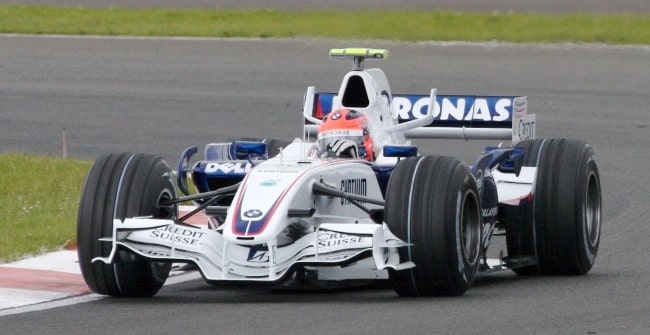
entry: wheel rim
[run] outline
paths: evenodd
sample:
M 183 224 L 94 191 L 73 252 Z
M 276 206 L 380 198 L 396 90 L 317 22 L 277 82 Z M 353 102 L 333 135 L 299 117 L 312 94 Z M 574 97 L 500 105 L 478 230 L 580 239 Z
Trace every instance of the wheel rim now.
M 586 233 L 589 243 L 592 247 L 596 245 L 599 239 L 601 216 L 601 205 L 600 188 L 597 176 L 593 172 L 589 174 L 586 192 L 585 201 L 583 205 L 583 221 L 585 225 Z
M 479 255 L 480 235 L 480 211 L 474 192 L 469 192 L 465 194 L 461 216 L 461 246 L 466 262 L 473 265 L 477 260 Z

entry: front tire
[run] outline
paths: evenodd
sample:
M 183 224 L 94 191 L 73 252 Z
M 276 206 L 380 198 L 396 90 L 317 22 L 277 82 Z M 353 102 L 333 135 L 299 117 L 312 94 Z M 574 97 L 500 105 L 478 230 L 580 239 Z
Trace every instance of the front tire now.
M 401 296 L 460 296 L 472 285 L 478 268 L 480 256 L 481 222 L 479 195 L 476 182 L 468 167 L 459 160 L 451 157 L 425 157 L 421 156 L 403 160 L 396 167 L 391 176 L 386 194 L 385 220 L 394 234 L 414 245 L 400 249 L 400 260 L 412 261 L 416 264 L 415 268 L 399 271 L 392 271 L 390 275 L 396 292 Z
M 517 146 L 525 149 L 524 166 L 538 166 L 534 192 L 532 199 L 523 201 L 520 207 L 520 218 L 507 223 L 507 244 L 508 254 L 517 257 L 524 255 L 535 255 L 538 261 L 537 265 L 513 269 L 518 275 L 584 275 L 592 268 L 599 248 L 601 217 L 601 191 L 599 174 L 592 147 L 584 141 L 560 139 L 540 139 L 523 141 Z
M 171 263 L 151 262 L 125 251 L 119 251 L 112 264 L 91 261 L 96 257 L 107 257 L 111 251 L 111 243 L 98 240 L 104 237 L 112 237 L 113 219 L 123 219 L 127 217 L 144 216 L 168 219 L 177 217 L 177 205 L 162 205 L 165 201 L 174 199 L 176 195 L 171 172 L 166 162 L 159 157 L 151 155 L 126 153 L 112 153 L 101 156 L 95 161 L 86 178 L 79 205 L 77 226 L 78 254 L 82 274 L 90 289 L 96 293 L 118 297 L 147 297 L 155 295 L 163 285 L 170 271 Z

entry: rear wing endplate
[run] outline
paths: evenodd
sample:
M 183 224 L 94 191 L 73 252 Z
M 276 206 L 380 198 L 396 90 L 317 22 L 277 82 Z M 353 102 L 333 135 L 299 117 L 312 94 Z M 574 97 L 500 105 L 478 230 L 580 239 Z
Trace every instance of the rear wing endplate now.
M 404 135 L 408 138 L 453 139 L 462 139 L 466 140 L 475 139 L 512 140 L 513 145 L 522 140 L 535 138 L 535 114 L 527 114 L 527 96 L 485 96 L 463 95 L 436 95 L 433 111 L 433 123 L 404 131 Z M 394 94 L 390 102 L 392 111 L 397 117 L 400 124 L 427 117 L 431 100 L 431 95 Z M 305 98 L 304 114 L 306 125 L 306 131 L 311 134 L 315 134 L 317 130 L 317 125 L 332 109 L 333 102 L 336 97 L 336 93 L 315 92 L 311 86 Z

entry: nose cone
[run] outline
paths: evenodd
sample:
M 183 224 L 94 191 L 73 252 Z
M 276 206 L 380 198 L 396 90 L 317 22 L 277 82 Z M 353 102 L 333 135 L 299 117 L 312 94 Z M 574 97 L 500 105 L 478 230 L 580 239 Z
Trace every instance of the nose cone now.
M 228 241 L 240 244 L 255 244 L 267 242 L 273 239 L 285 229 L 288 222 L 287 214 L 290 204 L 294 202 L 299 186 L 303 184 L 301 177 L 307 169 L 301 166 L 286 164 L 274 164 L 268 162 L 261 164 L 252 170 L 243 181 L 233 200 L 232 208 L 226 219 L 224 230 L 224 236 Z

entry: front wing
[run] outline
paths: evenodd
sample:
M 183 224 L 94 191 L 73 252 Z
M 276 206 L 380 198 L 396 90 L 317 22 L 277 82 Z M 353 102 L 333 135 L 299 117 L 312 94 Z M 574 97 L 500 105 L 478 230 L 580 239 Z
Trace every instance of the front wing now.
M 311 266 L 346 267 L 340 277 L 332 276 L 331 268 L 327 279 L 373 279 L 385 277 L 386 269 L 402 270 L 416 266 L 411 262 L 401 262 L 396 248 L 410 245 L 393 235 L 385 224 L 368 224 L 322 223 L 315 231 L 283 246 L 275 242 L 262 245 L 241 245 L 227 241 L 219 231 L 166 220 L 146 218 L 128 218 L 123 221 L 113 220 L 113 237 L 100 239 L 105 243 L 112 243 L 111 252 L 108 257 L 96 257 L 92 262 L 103 262 L 108 264 L 119 261 L 119 250 L 125 250 L 153 261 L 196 263 L 206 281 L 265 281 L 270 282 L 282 280 L 299 265 Z M 371 259 L 371 262 L 357 262 L 364 259 Z

